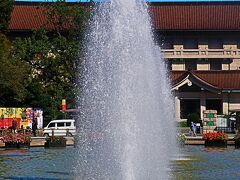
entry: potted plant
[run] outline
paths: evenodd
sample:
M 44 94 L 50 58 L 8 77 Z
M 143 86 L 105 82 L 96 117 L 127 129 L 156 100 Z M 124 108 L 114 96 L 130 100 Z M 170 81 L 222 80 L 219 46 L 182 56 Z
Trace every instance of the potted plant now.
M 234 137 L 235 144 L 235 148 L 240 148 L 240 132 L 238 132 Z
M 203 139 L 205 140 L 205 146 L 211 146 L 222 147 L 226 147 L 227 145 L 228 135 L 226 133 L 220 132 L 210 132 L 208 133 L 207 133 L 203 135 Z
M 52 147 L 66 147 L 66 139 L 64 137 L 60 136 L 49 136 L 51 137 L 46 137 L 46 141 L 44 146 L 47 148 Z
M 21 133 L 15 133 L 9 132 L 2 136 L 1 140 L 5 143 L 5 148 L 30 148 L 31 137 L 30 134 L 26 133 L 27 134 Z
M 182 133 L 178 133 L 177 135 L 177 139 L 178 141 L 181 146 L 185 145 L 186 137 L 186 135 Z

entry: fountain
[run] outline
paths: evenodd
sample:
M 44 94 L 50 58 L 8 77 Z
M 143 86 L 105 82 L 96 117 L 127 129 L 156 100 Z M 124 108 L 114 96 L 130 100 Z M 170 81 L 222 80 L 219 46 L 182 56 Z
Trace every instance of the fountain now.
M 111 0 L 106 2 L 95 3 L 92 16 L 89 25 L 89 30 L 86 35 L 85 56 L 80 69 L 80 81 L 81 87 L 79 105 L 81 109 L 80 119 L 78 125 L 78 152 L 75 167 L 75 173 L 76 179 L 132 180 L 161 179 L 168 179 L 168 171 L 169 159 L 176 149 L 175 135 L 176 135 L 173 100 L 170 91 L 170 87 L 164 62 L 160 52 L 160 48 L 154 43 L 150 19 L 147 4 L 141 0 Z

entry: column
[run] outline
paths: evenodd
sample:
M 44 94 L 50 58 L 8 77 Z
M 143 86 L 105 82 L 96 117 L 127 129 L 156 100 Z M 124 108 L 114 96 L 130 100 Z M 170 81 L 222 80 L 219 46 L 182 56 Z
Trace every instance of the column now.
M 175 93 L 175 116 L 177 121 L 181 120 L 180 119 L 180 102 L 179 95 L 176 91 Z
M 223 105 L 222 103 L 223 110 L 223 114 L 226 114 L 227 115 L 229 111 L 229 93 L 224 93 L 223 96 L 222 101 Z
M 203 111 L 206 110 L 206 97 L 204 92 L 201 92 L 200 97 L 200 118 L 203 119 Z

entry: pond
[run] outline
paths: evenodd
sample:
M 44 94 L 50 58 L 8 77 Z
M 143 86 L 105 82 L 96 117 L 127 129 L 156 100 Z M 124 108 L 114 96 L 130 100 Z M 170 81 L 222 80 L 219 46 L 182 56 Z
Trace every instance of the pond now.
M 58 179 L 65 180 L 74 179 L 73 172 L 73 165 L 74 155 L 77 149 L 73 147 L 69 147 L 60 149 L 45 149 L 41 147 L 37 148 L 31 148 L 28 150 L 8 150 L 0 149 L 0 179 L 11 179 L 15 180 L 22 179 L 39 179 L 54 180 Z M 239 163 L 240 161 L 240 150 L 235 150 L 234 147 L 230 147 L 223 149 L 206 148 L 203 146 L 183 146 L 179 157 L 172 161 L 170 169 L 170 173 L 173 178 L 174 179 L 240 179 Z
M 173 175 L 173 179 L 230 179 L 240 179 L 239 163 L 240 161 L 240 150 L 236 149 L 232 146 L 228 146 L 228 148 L 206 148 L 203 146 L 185 146 L 181 148 L 181 155 L 177 158 L 178 160 L 173 161 L 171 165 L 171 174 Z
M 0 179 L 11 179 L 15 180 L 24 179 L 42 179 L 46 180 L 65 179 L 73 179 L 72 164 L 75 148 L 71 147 L 56 149 L 45 149 L 42 147 L 37 148 L 33 148 L 20 150 L 8 150 L 0 149 Z

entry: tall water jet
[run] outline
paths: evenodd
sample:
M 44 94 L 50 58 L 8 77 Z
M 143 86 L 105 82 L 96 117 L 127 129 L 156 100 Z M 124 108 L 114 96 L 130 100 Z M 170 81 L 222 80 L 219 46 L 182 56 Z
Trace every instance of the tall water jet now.
M 89 30 L 86 36 L 85 57 L 80 69 L 80 83 L 81 89 L 79 103 L 81 113 L 78 128 L 79 133 L 78 142 L 78 146 L 79 152 L 75 169 L 76 179 L 103 179 L 126 180 L 167 179 L 168 175 L 167 171 L 170 157 L 176 148 L 175 136 L 176 128 L 175 129 L 174 107 L 164 61 L 160 53 L 160 48 L 155 45 L 151 28 L 151 24 L 147 4 L 141 0 L 112 0 L 96 3 L 93 9 L 93 13 L 89 26 Z

